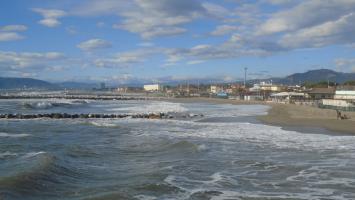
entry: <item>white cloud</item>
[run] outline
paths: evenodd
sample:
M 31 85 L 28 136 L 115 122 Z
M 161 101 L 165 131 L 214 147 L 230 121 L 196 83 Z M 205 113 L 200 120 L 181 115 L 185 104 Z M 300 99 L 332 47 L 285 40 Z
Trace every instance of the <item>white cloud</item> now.
M 37 77 L 37 73 L 33 73 L 26 72 L 22 73 L 19 73 L 19 74 L 22 78 L 26 78 Z
M 111 43 L 107 41 L 102 39 L 95 38 L 83 42 L 77 45 L 77 47 L 84 51 L 91 51 L 100 49 L 104 49 L 112 47 L 112 45 Z
M 95 60 L 94 59 L 94 64 L 98 67 L 114 68 L 115 67 L 129 67 L 142 63 L 148 62 L 153 56 L 158 55 L 165 55 L 166 48 L 154 47 L 150 47 L 152 48 L 142 48 L 131 51 L 121 52 L 115 54 L 104 58 L 99 58 Z
M 134 33 L 139 34 L 142 38 L 147 39 L 160 36 L 170 36 L 185 33 L 187 30 L 180 25 L 192 22 L 194 20 L 206 14 L 206 10 L 205 9 L 198 0 L 157 0 L 153 1 L 139 0 L 126 1 L 120 0 L 116 1 L 112 0 L 106 0 L 100 1 L 96 0 L 92 0 L 86 2 L 72 11 L 73 14 L 77 14 L 85 16 L 110 15 L 114 14 L 119 16 L 123 19 L 118 23 L 114 24 L 112 28 L 124 30 Z
M 70 12 L 72 15 L 85 16 L 93 16 L 112 15 L 117 15 L 119 12 L 130 10 L 133 5 L 134 7 L 134 1 L 118 0 L 86 0 L 85 2 L 80 5 L 73 8 Z
M 59 26 L 61 23 L 58 19 L 63 17 L 67 15 L 66 11 L 54 9 L 49 9 L 35 8 L 31 10 L 35 11 L 34 12 L 38 13 L 43 16 L 43 19 L 37 22 L 40 24 L 51 28 Z
M 24 39 L 25 37 L 21 35 L 18 33 L 16 32 L 19 32 L 27 30 L 27 27 L 23 25 L 5 25 L 7 26 L 0 27 L 0 42 L 3 41 L 12 41 Z
M 4 26 L 0 28 L 0 31 L 12 32 L 16 32 L 25 31 L 27 30 L 27 26 L 23 25 L 6 25 L 8 26 Z
M 312 0 L 308 1 L 304 1 L 296 6 L 273 14 L 270 19 L 269 19 L 258 28 L 258 35 L 271 34 L 280 32 L 291 31 L 296 31 L 305 28 L 314 26 L 339 19 L 341 17 L 350 13 L 354 12 L 355 8 L 355 1 L 353 0 Z
M 43 67 L 47 67 L 51 63 L 58 62 L 64 60 L 65 58 L 64 54 L 57 52 L 48 52 L 44 53 L 32 52 L 21 52 L 23 53 L 12 52 L 0 51 L 0 70 L 4 71 L 9 70 L 20 70 L 18 71 L 27 70 L 42 69 Z
M 211 32 L 211 35 L 216 36 L 220 36 L 228 34 L 233 32 L 239 29 L 238 28 L 237 26 L 225 25 L 221 25 L 217 26 L 215 30 Z
M 193 61 L 188 61 L 187 64 L 190 65 L 194 65 L 203 63 L 206 61 L 200 60 L 191 60 Z
M 283 36 L 280 42 L 281 45 L 287 48 L 298 48 L 317 47 L 321 47 L 334 44 L 347 44 L 355 42 L 355 22 L 354 24 L 355 18 L 355 12 L 347 15 L 343 16 L 338 19 L 333 21 L 329 21 L 319 25 L 304 29 L 294 32 L 289 33 Z
M 137 44 L 137 46 L 144 47 L 151 47 L 155 46 L 155 44 L 151 42 L 144 42 Z
M 349 72 L 355 72 L 355 58 L 337 58 L 339 59 L 335 59 L 334 64 L 335 62 L 336 68 L 338 71 Z
M 5 41 L 11 41 L 24 39 L 24 36 L 22 36 L 19 34 L 15 32 L 0 32 L 0 42 Z
M 101 28 L 105 26 L 105 22 L 99 21 L 101 22 L 97 22 L 96 25 L 96 27 Z
M 290 4 L 301 1 L 302 0 L 265 0 L 266 3 L 268 3 L 276 5 L 285 5 Z
M 74 35 L 78 34 L 78 31 L 76 27 L 74 26 L 69 26 L 65 28 L 66 32 L 72 35 Z
M 207 14 L 208 15 L 212 16 L 212 17 L 223 18 L 230 13 L 230 11 L 224 7 L 217 4 L 215 4 L 206 2 L 202 4 L 202 7 L 206 10 Z

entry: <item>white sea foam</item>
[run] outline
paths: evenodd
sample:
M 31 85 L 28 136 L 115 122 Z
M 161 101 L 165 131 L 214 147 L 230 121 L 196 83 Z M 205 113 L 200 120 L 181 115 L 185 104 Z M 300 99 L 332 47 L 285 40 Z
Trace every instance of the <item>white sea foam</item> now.
M 6 152 L 0 153 L 0 158 L 3 158 L 16 156 L 19 154 L 15 153 L 14 153 L 7 151 Z
M 89 103 L 89 101 L 87 100 L 75 100 L 57 99 L 50 99 L 42 101 L 27 100 L 23 102 L 23 105 L 26 107 L 34 109 L 49 109 L 49 108 L 61 106 L 80 105 Z
M 207 117 L 233 117 L 248 116 L 252 116 L 265 115 L 270 108 L 269 106 L 261 105 L 237 105 L 227 104 L 224 104 L 220 105 L 206 105 L 204 110 L 202 110 Z
M 267 146 L 275 148 L 298 149 L 311 151 L 315 149 L 320 150 L 354 150 L 355 136 L 338 136 L 322 134 L 306 133 L 296 132 L 298 131 L 285 130 L 280 127 L 261 124 L 245 123 L 238 122 L 234 123 L 214 123 L 174 120 L 140 120 L 139 128 L 132 127 L 132 133 L 139 132 L 139 134 L 150 135 L 163 135 L 171 137 L 194 137 L 218 139 L 225 139 L 229 140 L 242 141 L 259 145 Z M 130 119 L 126 119 L 126 123 L 136 123 Z M 149 129 L 144 127 L 149 125 Z M 152 124 L 156 124 L 153 127 Z
M 197 131 L 193 132 L 185 133 L 191 136 L 208 138 L 227 139 L 231 139 L 253 143 L 269 145 L 279 148 L 285 148 L 308 149 L 310 150 L 315 149 L 333 149 L 346 150 L 355 149 L 354 145 L 355 141 L 355 136 L 336 136 L 319 134 L 303 133 L 295 131 L 284 130 L 280 127 L 259 124 L 241 123 L 209 123 L 209 125 L 201 128 Z
M 25 158 L 29 158 L 34 157 L 38 155 L 44 154 L 47 152 L 41 151 L 37 152 L 31 152 L 27 153 L 22 157 Z
M 129 113 L 158 113 L 163 112 L 161 113 L 174 112 L 186 112 L 187 110 L 186 106 L 185 108 L 181 103 L 175 103 L 159 101 L 153 101 L 149 102 L 144 102 L 138 105 L 133 106 L 129 107 L 125 107 L 115 108 L 110 109 L 110 111 L 121 111 Z
M 95 126 L 102 127 L 117 127 L 120 126 L 116 123 L 113 123 L 116 121 L 110 120 L 93 120 L 89 122 L 91 124 Z
M 275 148 L 297 149 L 306 150 L 354 150 L 355 136 L 338 136 L 321 134 L 303 133 L 289 130 L 285 130 L 280 127 L 261 124 L 245 123 L 238 122 L 232 123 L 221 123 L 190 121 L 170 119 L 168 120 L 132 119 L 127 118 L 119 119 L 116 123 L 134 124 L 140 122 L 136 129 L 133 125 L 132 128 L 132 133 L 136 133 L 140 135 L 165 135 L 171 137 L 195 137 L 219 139 L 225 139 L 238 141 L 242 141 L 259 145 L 266 145 Z M 205 117 L 218 116 L 224 117 L 243 116 L 252 116 L 265 114 L 270 107 L 262 105 L 211 105 L 195 106 L 191 104 L 172 103 L 166 102 L 154 101 L 145 105 L 141 105 L 127 108 L 131 112 L 141 113 L 152 112 L 181 112 L 188 111 L 195 112 L 204 111 Z
M 138 195 L 134 197 L 140 200 L 156 200 L 157 198 L 152 196 L 144 195 Z
M 297 191 L 274 192 L 272 191 L 254 190 L 249 191 L 247 190 L 227 190 L 224 186 L 218 183 L 224 182 L 233 183 L 234 185 L 238 185 L 238 182 L 234 181 L 229 177 L 224 175 L 220 172 L 216 172 L 210 176 L 210 180 L 205 181 L 199 180 L 193 180 L 186 177 L 170 175 L 164 179 L 164 182 L 168 183 L 168 184 L 178 188 L 184 193 L 178 195 L 184 197 L 181 199 L 190 199 L 194 194 L 207 192 L 212 191 L 219 191 L 214 195 L 210 198 L 214 200 L 233 199 L 258 198 L 262 197 L 267 198 L 287 199 L 291 197 L 298 199 L 318 199 L 324 197 L 341 200 L 346 198 L 341 194 L 336 194 L 334 189 L 318 187 L 314 188 L 304 187 L 303 189 L 302 187 Z M 352 181 L 346 179 L 344 181 Z M 335 183 L 330 182 L 331 185 Z M 340 182 L 335 182 L 338 184 Z
M 31 135 L 29 134 L 12 134 L 8 133 L 0 132 L 0 137 L 5 137 L 14 138 L 18 138 L 27 137 Z

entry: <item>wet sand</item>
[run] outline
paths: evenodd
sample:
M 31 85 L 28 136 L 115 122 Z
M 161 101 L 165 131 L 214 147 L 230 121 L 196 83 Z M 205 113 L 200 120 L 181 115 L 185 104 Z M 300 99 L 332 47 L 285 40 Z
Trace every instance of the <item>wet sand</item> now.
M 273 125 L 277 125 L 285 128 L 289 127 L 293 128 L 312 127 L 324 128 L 331 131 L 344 133 L 355 134 L 355 112 L 342 112 L 342 114 L 345 114 L 351 118 L 347 120 L 337 120 L 336 110 L 326 109 L 322 109 L 314 107 L 308 106 L 288 104 L 284 104 L 272 103 L 256 101 L 243 101 L 226 99 L 204 98 L 175 98 L 173 99 L 168 99 L 169 101 L 185 103 L 203 102 L 210 103 L 224 103 L 238 105 L 251 105 L 256 104 L 269 105 L 270 109 L 267 115 L 263 116 L 259 116 L 258 119 L 264 123 Z

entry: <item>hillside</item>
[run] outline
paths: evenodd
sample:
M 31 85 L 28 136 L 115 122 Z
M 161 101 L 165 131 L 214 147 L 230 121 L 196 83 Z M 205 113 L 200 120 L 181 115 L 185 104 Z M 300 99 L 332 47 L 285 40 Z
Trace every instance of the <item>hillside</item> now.
M 311 82 L 328 81 L 328 80 L 332 82 L 343 83 L 350 80 L 355 80 L 355 73 L 347 73 L 337 72 L 332 70 L 326 69 L 320 69 L 318 70 L 313 70 L 303 73 L 296 73 L 286 77 L 286 78 L 279 80 L 281 81 L 285 84 L 297 84 L 307 82 Z
M 29 78 L 20 78 L 0 77 L 0 89 L 16 89 L 23 88 L 42 89 L 57 89 L 60 88 L 56 85 L 45 81 Z

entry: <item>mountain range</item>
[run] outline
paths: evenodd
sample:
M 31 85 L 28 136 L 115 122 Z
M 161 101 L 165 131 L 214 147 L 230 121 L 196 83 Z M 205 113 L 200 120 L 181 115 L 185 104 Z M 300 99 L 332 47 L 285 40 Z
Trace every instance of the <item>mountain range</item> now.
M 316 70 L 311 70 L 304 73 L 297 73 L 281 78 L 257 79 L 247 81 L 251 83 L 256 83 L 260 81 L 265 81 L 279 84 L 290 85 L 301 84 L 305 82 L 312 82 L 314 83 L 322 81 L 327 81 L 341 83 L 352 80 L 355 80 L 355 73 L 349 73 L 337 72 L 332 70 L 326 69 L 320 69 Z M 65 89 L 63 88 L 72 89 L 86 89 L 97 88 L 99 84 L 93 83 L 67 82 L 57 83 L 52 83 L 45 81 L 29 78 L 18 78 L 0 77 L 0 89 L 21 89 L 25 88 L 38 89 Z M 203 84 L 203 83 L 207 84 L 211 83 L 211 80 L 204 79 L 202 80 L 198 80 L 199 83 Z M 174 85 L 179 83 L 175 81 L 167 81 L 161 83 L 165 84 Z M 144 84 L 135 82 L 130 84 L 136 86 Z M 180 83 L 184 83 L 187 81 L 180 81 Z M 197 81 L 193 81 L 189 80 L 190 83 Z
M 45 89 L 60 89 L 60 87 L 58 85 L 44 81 L 36 79 L 28 78 L 22 78 L 4 77 L 0 77 L 0 89 Z

